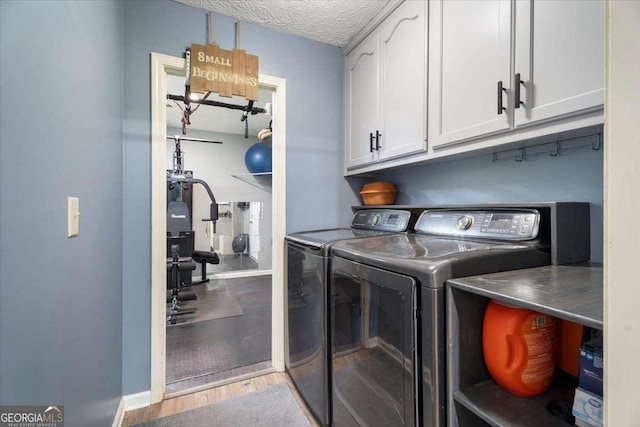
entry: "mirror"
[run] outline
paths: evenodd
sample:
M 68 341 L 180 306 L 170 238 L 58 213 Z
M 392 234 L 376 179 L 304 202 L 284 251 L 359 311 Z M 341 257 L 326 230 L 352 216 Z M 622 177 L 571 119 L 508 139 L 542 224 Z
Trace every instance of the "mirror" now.
M 219 218 L 216 227 L 216 232 L 212 234 L 212 227 L 208 228 L 209 245 L 218 255 L 220 259 L 220 264 L 211 266 L 212 272 L 219 272 L 260 269 L 260 264 L 265 264 L 267 259 L 270 259 L 270 245 L 265 243 L 263 237 L 267 224 L 265 224 L 264 202 L 220 202 L 218 209 Z

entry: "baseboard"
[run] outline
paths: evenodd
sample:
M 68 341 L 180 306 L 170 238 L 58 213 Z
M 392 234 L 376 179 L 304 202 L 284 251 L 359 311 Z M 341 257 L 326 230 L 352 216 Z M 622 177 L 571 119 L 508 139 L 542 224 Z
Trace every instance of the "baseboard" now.
M 270 275 L 272 274 L 272 270 L 270 269 L 268 270 L 242 270 L 238 271 L 226 272 L 214 273 L 209 276 L 214 279 L 226 279 L 239 278 L 259 276 Z
M 120 398 L 119 403 L 114 419 L 112 426 L 113 427 L 121 427 L 123 422 L 125 410 L 124 398 Z
M 124 405 L 125 412 L 150 406 L 151 404 L 151 391 L 145 391 L 139 393 L 127 395 L 123 397 Z

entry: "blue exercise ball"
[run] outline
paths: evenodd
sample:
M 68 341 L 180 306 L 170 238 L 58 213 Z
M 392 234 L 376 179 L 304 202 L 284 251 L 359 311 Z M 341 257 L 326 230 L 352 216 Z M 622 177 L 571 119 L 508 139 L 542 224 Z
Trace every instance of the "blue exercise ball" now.
M 272 152 L 271 147 L 259 142 L 251 146 L 247 151 L 245 155 L 245 164 L 250 173 L 263 173 L 272 172 Z

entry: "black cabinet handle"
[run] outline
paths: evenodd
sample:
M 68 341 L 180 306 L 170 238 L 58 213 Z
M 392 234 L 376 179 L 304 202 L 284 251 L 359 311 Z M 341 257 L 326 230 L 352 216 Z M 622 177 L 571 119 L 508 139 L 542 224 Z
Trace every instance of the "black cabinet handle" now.
M 373 152 L 374 148 L 373 143 L 374 138 L 373 133 L 370 133 L 370 152 Z
M 376 140 L 376 144 L 375 149 L 378 150 L 381 148 L 380 139 L 380 137 L 383 135 L 377 130 L 376 129 L 376 134 L 375 138 Z
M 521 76 L 518 72 L 515 76 L 515 89 L 514 93 L 515 99 L 515 103 L 514 108 L 519 110 L 520 106 L 520 105 L 525 104 L 520 100 L 521 94 L 521 85 L 525 83 L 521 80 Z
M 497 114 L 500 115 L 507 109 L 503 107 L 503 98 L 502 91 L 506 92 L 506 90 L 503 86 L 503 82 L 499 80 L 497 87 L 498 88 L 497 93 Z

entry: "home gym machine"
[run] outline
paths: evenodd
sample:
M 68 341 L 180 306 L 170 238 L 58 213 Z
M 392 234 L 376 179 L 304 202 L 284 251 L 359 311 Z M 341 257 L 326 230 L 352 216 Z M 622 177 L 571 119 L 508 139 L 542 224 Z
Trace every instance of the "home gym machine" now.
M 198 299 L 194 293 L 183 288 L 208 282 L 206 275 L 206 264 L 219 264 L 219 257 L 214 251 L 194 251 L 194 232 L 192 228 L 192 189 L 194 184 L 203 185 L 211 201 L 210 207 L 209 218 L 202 221 L 211 221 L 213 225 L 213 230 L 215 234 L 215 224 L 218 218 L 218 206 L 214 195 L 209 186 L 205 181 L 193 177 L 193 173 L 184 169 L 181 140 L 221 144 L 222 142 L 176 135 L 166 137 L 174 140 L 175 148 L 173 159 L 173 169 L 167 171 L 167 289 L 167 301 L 169 305 L 167 313 L 167 321 L 172 324 L 176 324 L 179 316 L 193 314 L 195 310 L 181 308 L 181 302 Z M 202 272 L 202 279 L 194 284 L 191 277 L 192 271 L 196 269 L 196 262 L 201 264 Z

